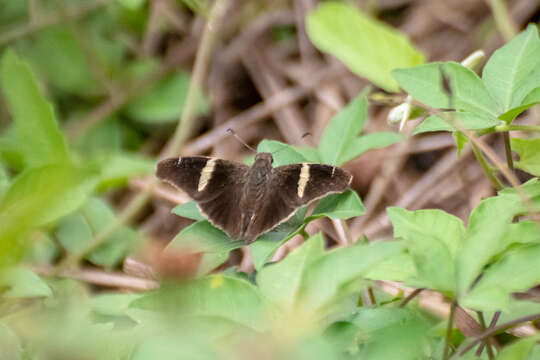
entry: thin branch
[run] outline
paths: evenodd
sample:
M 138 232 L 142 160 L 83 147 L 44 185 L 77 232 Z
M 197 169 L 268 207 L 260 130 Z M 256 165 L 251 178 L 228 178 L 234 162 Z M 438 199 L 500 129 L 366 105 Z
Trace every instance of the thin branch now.
M 500 32 L 505 40 L 505 41 L 509 41 L 517 34 L 516 27 L 511 18 L 509 12 L 507 8 L 504 0 L 488 0 L 487 2 L 491 9 L 497 27 Z
M 489 329 L 484 332 L 477 337 L 470 343 L 467 345 L 463 345 L 459 347 L 454 355 L 449 360 L 453 360 L 465 354 L 486 338 L 490 337 L 526 322 L 540 320 L 540 312 L 535 314 L 526 316 L 501 324 L 498 326 Z
M 474 143 L 472 146 L 472 148 L 475 156 L 483 171 L 490 181 L 492 185 L 496 190 L 500 190 L 504 188 L 504 186 L 498 178 L 492 169 L 492 168 L 488 163 L 481 151 Z
M 402 300 L 399 306 L 401 308 L 405 307 L 408 303 L 420 294 L 424 289 L 425 288 L 418 288 L 413 291 L 406 297 Z
M 457 305 L 457 304 L 456 300 L 453 300 L 453 301 L 450 308 L 450 314 L 448 320 L 445 339 L 443 358 L 443 360 L 448 360 L 448 359 L 450 352 L 450 346 L 452 331 L 454 323 L 454 317 Z
M 507 131 L 503 133 L 503 137 L 505 148 L 505 152 L 507 165 L 510 171 L 514 171 L 514 166 L 512 156 L 512 152 L 510 143 L 510 139 L 509 132 Z
M 319 86 L 324 82 L 332 80 L 336 80 L 336 78 L 345 74 L 345 69 L 341 66 L 335 66 L 330 68 L 325 67 L 313 75 L 309 83 L 291 87 L 286 89 L 279 93 L 270 97 L 264 101 L 233 117 L 220 125 L 215 127 L 210 131 L 189 143 L 182 149 L 184 154 L 198 154 L 202 153 L 210 148 L 222 138 L 228 135 L 227 129 L 232 128 L 238 131 L 241 129 L 263 120 L 277 110 L 288 104 L 299 100 L 309 95 L 315 87 Z

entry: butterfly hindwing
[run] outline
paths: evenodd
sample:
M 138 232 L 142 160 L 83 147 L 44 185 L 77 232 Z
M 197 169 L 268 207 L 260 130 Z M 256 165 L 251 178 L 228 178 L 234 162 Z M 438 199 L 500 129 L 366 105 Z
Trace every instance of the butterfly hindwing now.
M 199 209 L 204 213 L 211 223 L 225 231 L 233 238 L 240 238 L 242 234 L 241 219 L 242 211 L 240 204 L 241 198 L 249 167 L 240 163 L 219 159 L 204 157 L 182 157 L 163 160 L 158 165 L 157 176 L 162 179 L 181 189 L 197 202 Z

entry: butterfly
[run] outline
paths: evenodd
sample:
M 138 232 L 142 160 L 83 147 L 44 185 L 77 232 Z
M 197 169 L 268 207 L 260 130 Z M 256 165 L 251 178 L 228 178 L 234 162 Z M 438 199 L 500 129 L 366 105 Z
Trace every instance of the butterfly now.
M 158 178 L 171 184 L 187 193 L 197 204 L 200 210 L 214 226 L 224 231 L 233 239 L 243 240 L 249 244 L 259 236 L 271 230 L 287 220 L 301 207 L 332 193 L 341 193 L 348 189 L 352 181 L 352 175 L 345 170 L 331 165 L 308 163 L 299 163 L 272 168 L 273 158 L 271 153 L 263 152 L 256 154 L 252 167 L 237 162 L 201 156 L 173 158 L 165 159 L 158 163 L 156 174 Z

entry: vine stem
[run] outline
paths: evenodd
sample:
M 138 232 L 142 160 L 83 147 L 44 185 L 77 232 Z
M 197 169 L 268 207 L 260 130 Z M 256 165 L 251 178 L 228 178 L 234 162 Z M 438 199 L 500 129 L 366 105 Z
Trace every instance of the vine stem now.
M 526 322 L 540 320 L 540 313 L 534 314 L 515 319 L 513 320 L 488 329 L 478 336 L 469 344 L 460 346 L 450 360 L 454 360 L 470 351 L 475 346 L 480 343 L 486 338 L 490 337 L 496 334 L 514 327 Z
M 514 171 L 514 166 L 512 156 L 512 152 L 510 142 L 510 138 L 509 133 L 510 132 L 507 131 L 503 132 L 503 137 L 505 148 L 505 153 L 506 157 L 507 165 L 510 171 Z
M 488 0 L 488 4 L 491 8 L 496 25 L 501 34 L 506 42 L 510 41 L 517 33 L 515 24 L 513 22 L 506 6 L 504 0 Z
M 478 162 L 481 166 L 484 172 L 496 190 L 500 190 L 504 188 L 504 187 L 488 163 L 486 159 L 477 145 L 473 143 L 472 146 L 473 152 Z
M 443 356 L 443 360 L 448 360 L 450 352 L 450 347 L 451 337 L 454 321 L 454 317 L 457 305 L 457 301 L 453 300 L 451 304 L 450 310 L 450 314 L 448 320 L 445 339 L 444 351 Z
M 198 97 L 202 88 L 202 84 L 211 59 L 211 51 L 216 42 L 219 35 L 219 25 L 228 6 L 229 0 L 216 0 L 209 15 L 209 17 L 201 39 L 201 43 L 196 56 L 193 73 L 186 98 L 184 108 L 179 120 L 175 133 L 163 153 L 164 157 L 172 156 L 179 153 L 181 148 L 186 140 L 191 134 L 194 127 L 194 116 Z M 119 214 L 113 223 L 106 227 L 103 231 L 99 232 L 83 250 L 77 253 L 71 253 L 58 265 L 57 270 L 60 272 L 70 267 L 77 266 L 81 259 L 101 245 L 119 228 L 133 219 L 147 203 L 158 183 L 156 178 L 152 177 L 146 189 L 135 196 L 123 210 Z

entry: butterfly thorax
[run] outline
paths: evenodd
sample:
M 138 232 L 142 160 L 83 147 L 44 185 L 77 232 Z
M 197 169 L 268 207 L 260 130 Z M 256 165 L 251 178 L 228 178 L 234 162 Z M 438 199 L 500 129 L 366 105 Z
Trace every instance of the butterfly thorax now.
M 242 221 L 244 232 L 248 226 L 254 219 L 253 215 L 255 214 L 257 209 L 261 204 L 264 199 L 266 189 L 273 171 L 272 164 L 273 159 L 271 153 L 258 153 L 255 158 L 255 162 L 248 172 L 248 177 L 245 184 L 244 193 L 242 200 L 242 207 L 243 217 Z

